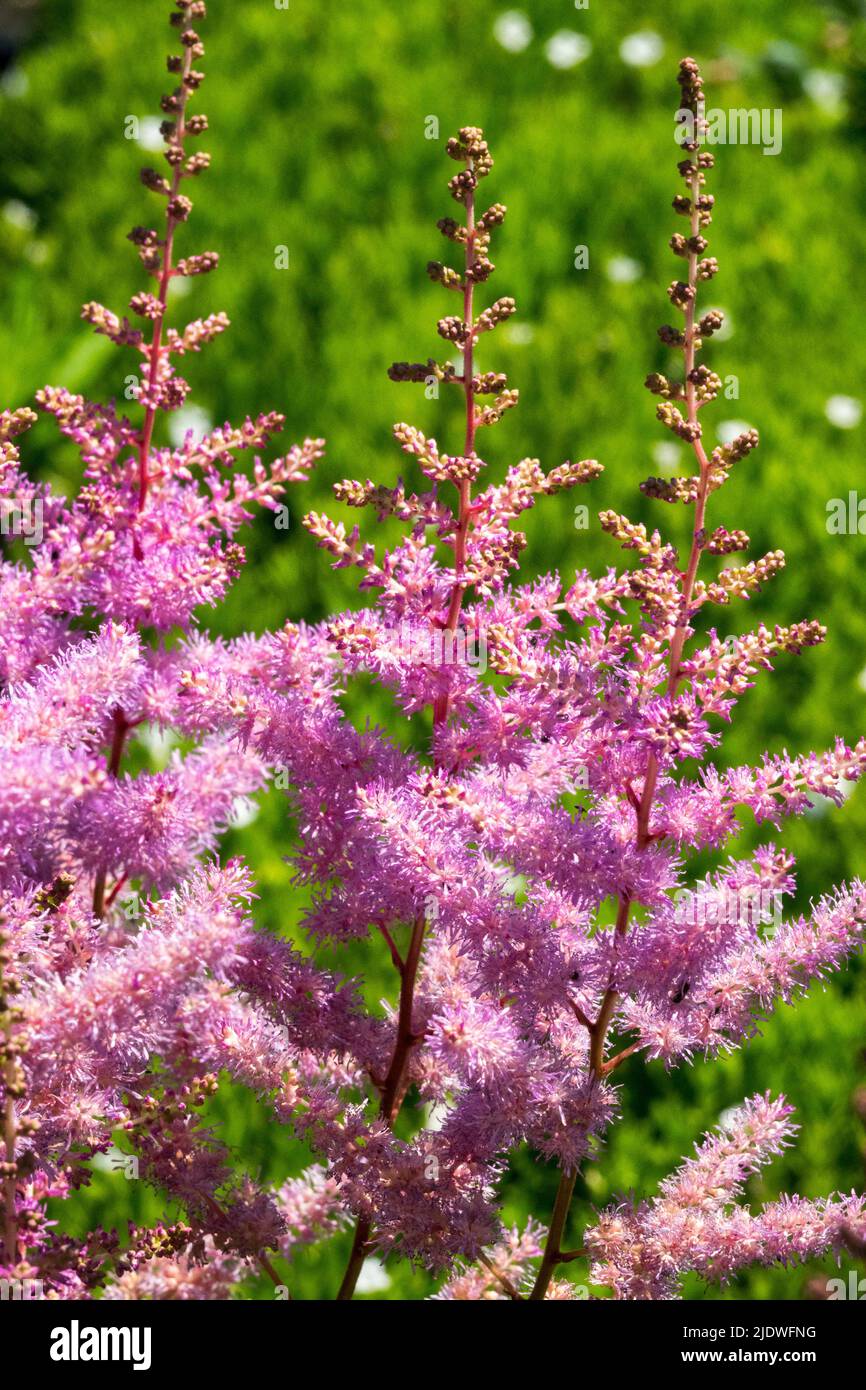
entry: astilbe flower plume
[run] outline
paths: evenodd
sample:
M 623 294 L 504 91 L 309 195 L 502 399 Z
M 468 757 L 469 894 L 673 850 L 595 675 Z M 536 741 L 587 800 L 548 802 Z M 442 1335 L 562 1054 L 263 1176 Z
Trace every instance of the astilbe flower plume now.
M 701 419 L 721 383 L 699 358 L 721 317 L 698 308 L 699 287 L 717 272 L 704 233 L 711 220 L 697 65 L 680 64 L 681 108 L 693 116 L 674 207 L 688 223 L 670 242 L 683 267 L 668 295 L 680 318 L 659 335 L 683 360 L 678 373 L 650 375 L 660 420 L 694 451 L 694 475 L 644 483 L 644 494 L 688 510 L 688 553 L 628 518 L 604 511 L 600 524 L 635 561 L 621 572 L 518 582 L 522 513 L 600 474 L 594 459 L 546 466 L 528 457 L 491 481 L 482 440 L 518 402 L 518 394 L 485 357 L 490 334 L 516 311 L 509 297 L 478 303 L 494 270 L 491 245 L 507 209 L 479 197 L 494 164 L 481 129 L 465 126 L 446 147 L 457 168 L 448 186 L 459 213 L 437 224 L 458 265 L 430 261 L 428 272 L 457 306 L 437 323 L 452 358 L 393 364 L 393 381 L 434 383 L 461 403 L 463 434 L 453 454 L 406 422 L 394 429 L 416 483 L 346 479 L 334 488 L 338 503 L 404 524 L 401 539 L 381 555 L 359 527 L 312 512 L 305 524 L 336 567 L 357 567 L 366 607 L 256 637 L 212 641 L 197 625 L 198 609 L 219 602 L 242 563 L 236 534 L 256 503 L 271 509 L 322 453 L 312 438 L 252 474 L 230 473 L 236 452 L 263 449 L 284 421 L 273 413 L 170 447 L 156 444 L 158 420 L 188 395 L 175 363 L 228 326 L 221 313 L 176 330 L 166 323 L 171 280 L 215 269 L 215 252 L 175 259 L 175 240 L 192 211 L 184 189 L 208 162 L 186 146 L 207 124 L 187 108 L 201 84 L 200 0 L 180 0 L 176 89 L 164 98 L 167 176 L 146 169 L 142 181 L 166 205 L 163 224 L 131 233 L 153 287 L 133 296 L 130 320 L 91 303 L 84 318 L 143 362 L 136 421 L 52 386 L 37 401 L 81 451 L 84 483 L 71 503 L 26 478 L 14 440 L 33 420 L 27 409 L 0 416 L 3 494 L 41 505 L 45 536 L 27 560 L 3 559 L 0 733 L 6 763 L 2 797 L 0 1020 L 4 1133 L 2 1277 L 35 1277 L 57 1298 L 222 1298 L 256 1269 L 278 1282 L 300 1246 L 352 1228 L 352 1248 L 338 1297 L 351 1298 L 367 1254 L 402 1256 L 442 1272 L 441 1299 L 574 1298 L 559 1268 L 585 1252 L 594 1282 L 625 1298 L 675 1298 L 686 1270 L 723 1281 L 752 1261 L 788 1263 L 834 1249 L 864 1226 L 861 1198 L 783 1199 L 752 1213 L 742 1200 L 747 1177 L 788 1142 L 793 1129 L 784 1099 L 755 1096 L 650 1198 L 600 1212 L 578 1251 L 563 1248 L 576 1175 L 617 1116 L 619 1068 L 638 1053 L 671 1066 L 743 1045 L 780 1000 L 791 1001 L 862 946 L 866 888 L 855 882 L 827 895 L 809 915 L 766 929 L 794 885 L 792 856 L 770 844 L 697 880 L 689 867 L 694 850 L 725 851 L 742 807 L 777 825 L 862 775 L 866 743 L 720 771 L 708 760 L 740 696 L 780 652 L 799 652 L 825 635 L 812 621 L 692 645 L 704 609 L 749 597 L 783 567 L 782 553 L 708 573 L 706 560 L 747 550 L 747 535 L 708 520 L 710 499 L 758 443 L 754 430 L 707 454 Z M 297 880 L 308 888 L 307 955 L 253 922 L 254 883 L 242 862 L 216 857 L 236 797 L 256 794 L 274 770 L 287 794 Z M 184 1220 L 158 1229 L 64 1237 L 47 1221 L 46 1202 L 78 1188 L 119 1130 L 143 1177 L 179 1202 Z M 238 1174 L 207 1110 L 223 1076 L 254 1091 L 317 1155 L 312 1168 L 274 1189 Z M 526 1145 L 560 1170 L 558 1193 L 547 1224 L 504 1230 L 496 1192 L 511 1155 Z M 393 962 L 396 1000 L 386 1018 L 366 1010 L 356 985 L 319 967 L 315 953 L 358 939 Z M 358 676 L 381 683 L 407 718 L 429 719 L 427 748 L 352 725 L 344 699 Z M 129 750 L 152 725 L 185 747 L 163 771 L 132 773 Z M 408 1139 L 395 1122 L 406 1105 L 437 1116 Z

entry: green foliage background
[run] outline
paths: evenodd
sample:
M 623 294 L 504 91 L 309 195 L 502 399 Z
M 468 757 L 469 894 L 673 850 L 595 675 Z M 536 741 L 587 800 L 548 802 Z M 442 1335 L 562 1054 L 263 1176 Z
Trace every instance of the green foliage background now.
M 510 209 L 496 242 L 494 292 L 518 299 L 517 330 L 501 331 L 482 366 L 506 369 L 522 403 L 484 443 L 494 472 L 528 454 L 551 467 L 567 457 L 598 457 L 606 474 L 577 500 L 591 505 L 590 529 L 576 529 L 569 496 L 546 500 L 529 518 L 528 572 L 607 566 L 620 557 L 593 519 L 606 506 L 684 536 L 684 517 L 639 496 L 638 481 L 659 470 L 652 448 L 667 438 L 641 381 L 666 361 L 654 329 L 670 315 L 664 288 L 677 270 L 668 248 L 678 152 L 672 138 L 676 60 L 689 51 L 704 64 L 710 105 L 783 109 L 784 148 L 774 159 L 753 145 L 719 149 L 711 186 L 717 201 L 711 248 L 722 268 L 703 304 L 724 307 L 734 328 L 707 356 L 721 376 L 738 375 L 740 399 L 716 403 L 714 421 L 738 419 L 761 429 L 762 448 L 738 469 L 714 516 L 752 533 L 752 555 L 781 546 L 790 566 L 751 607 L 720 611 L 720 632 L 814 615 L 829 626 L 828 644 L 782 666 L 745 698 L 721 756 L 732 763 L 756 758 L 762 749 L 802 751 L 857 737 L 866 725 L 865 537 L 827 534 L 827 503 L 863 486 L 863 427 L 839 430 L 824 415 L 829 396 L 864 396 L 866 29 L 862 0 L 731 0 L 701 7 L 678 0 L 594 0 L 582 11 L 567 0 L 523 0 L 534 38 L 522 53 L 507 52 L 493 35 L 500 7 L 436 0 L 410 6 L 381 0 L 210 0 L 201 101 L 211 120 L 212 170 L 192 190 L 197 202 L 182 251 L 219 249 L 223 265 L 174 306 L 183 320 L 223 307 L 234 326 L 189 366 L 194 401 L 216 422 L 275 407 L 288 416 L 286 436 L 326 435 L 329 455 L 314 481 L 291 495 L 292 528 L 276 533 L 264 517 L 249 534 L 249 564 L 225 610 L 202 619 L 213 631 L 258 630 L 358 603 L 352 576 L 333 573 L 297 521 L 344 476 L 390 480 L 407 462 L 388 436 L 393 420 L 405 418 L 454 443 L 458 403 L 424 401 L 422 388 L 390 384 L 387 364 L 437 353 L 434 320 L 449 308 L 423 271 L 443 245 L 433 223 L 449 209 L 444 139 L 461 123 L 484 125 L 497 163 L 487 189 Z M 166 0 L 119 6 L 115 0 L 2 0 L 0 39 L 24 22 L 25 42 L 0 81 L 4 157 L 0 180 L 0 402 L 23 405 L 43 383 L 119 398 L 135 364 L 77 322 L 78 305 L 94 297 L 120 312 L 143 280 L 125 231 L 155 215 L 136 169 L 159 159 L 124 137 L 127 116 L 155 117 L 163 88 Z M 571 1231 L 576 1244 L 593 1207 L 626 1190 L 646 1195 L 722 1111 L 757 1089 L 784 1090 L 799 1110 L 802 1142 L 750 1189 L 753 1202 L 793 1188 L 809 1196 L 864 1185 L 864 1132 L 852 1099 L 862 1077 L 866 1016 L 862 970 L 856 965 L 795 1010 L 783 1009 L 750 1047 L 724 1061 L 673 1072 L 633 1061 L 622 1069 L 623 1121 L 581 1181 Z M 800 903 L 865 867 L 866 794 L 859 790 L 839 813 L 821 808 L 783 834 L 800 859 Z M 262 925 L 293 934 L 301 905 L 286 862 L 291 832 L 277 795 L 226 848 L 247 853 L 260 878 Z M 275 1181 L 301 1170 L 307 1157 L 250 1095 L 226 1086 L 214 1106 L 241 1167 Z M 168 1208 L 160 1195 L 101 1170 L 90 1188 L 57 1214 L 71 1230 L 93 1221 L 152 1220 Z M 524 1155 L 502 1189 L 508 1220 L 549 1212 L 555 1175 Z M 332 1296 L 348 1246 L 341 1237 L 303 1256 L 285 1276 L 296 1298 Z M 78 477 L 76 456 L 42 422 L 27 440 L 31 464 L 68 490 Z M 800 1298 L 818 1269 L 754 1273 L 736 1282 L 723 1296 Z M 347 968 L 365 971 L 372 1001 L 394 992 L 387 963 L 374 943 L 352 951 Z M 665 41 L 662 60 L 644 69 L 626 65 L 618 46 L 634 30 L 652 30 Z M 591 55 L 568 71 L 551 65 L 545 44 L 563 28 L 591 39 Z M 433 1287 L 426 1274 L 388 1265 L 389 1285 L 366 1296 L 423 1298 Z M 384 697 L 368 690 L 354 696 L 357 717 L 393 718 Z M 618 283 L 608 263 L 625 256 L 637 263 L 637 279 Z M 589 269 L 574 269 L 575 246 L 589 247 Z M 289 247 L 289 269 L 275 269 L 275 247 Z M 427 117 L 438 117 L 441 139 L 425 139 Z M 720 1297 L 695 1282 L 689 1297 Z M 249 1297 L 271 1297 L 265 1285 L 250 1284 Z

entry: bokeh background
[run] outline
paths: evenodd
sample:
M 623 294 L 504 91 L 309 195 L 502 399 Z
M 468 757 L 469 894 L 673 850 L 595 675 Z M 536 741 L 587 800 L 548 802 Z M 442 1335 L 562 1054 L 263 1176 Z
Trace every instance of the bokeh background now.
M 644 476 L 677 470 L 678 447 L 656 421 L 643 376 L 666 363 L 654 329 L 670 315 L 664 288 L 678 268 L 668 249 L 678 153 L 672 137 L 676 62 L 687 51 L 703 63 L 710 106 L 782 108 L 784 145 L 775 158 L 753 145 L 718 148 L 711 250 L 722 266 L 703 303 L 730 316 L 706 358 L 723 377 L 737 375 L 739 398 L 716 402 L 708 428 L 759 427 L 762 447 L 736 470 L 716 519 L 750 530 L 754 555 L 781 546 L 789 567 L 754 603 L 719 612 L 721 633 L 814 615 L 830 628 L 826 646 L 782 665 L 745 698 L 720 759 L 738 763 L 771 751 L 816 749 L 866 730 L 866 536 L 828 532 L 828 502 L 866 491 L 864 277 L 866 262 L 866 7 L 861 0 L 733 0 L 700 6 L 680 0 L 494 3 L 303 0 L 210 0 L 200 109 L 210 114 L 213 169 L 199 182 L 182 252 L 219 249 L 223 264 L 171 305 L 182 321 L 222 308 L 233 328 L 189 364 L 193 428 L 276 407 L 287 415 L 287 438 L 324 434 L 329 453 L 314 482 L 291 494 L 292 526 L 276 532 L 265 516 L 249 532 L 249 564 L 226 608 L 202 622 L 229 635 L 358 604 L 353 576 L 332 572 L 299 523 L 303 509 L 326 504 L 332 482 L 345 476 L 391 481 L 407 462 L 390 439 L 392 421 L 405 418 L 457 446 L 458 403 L 424 401 L 422 388 L 389 383 L 388 363 L 436 354 L 443 293 L 423 273 L 443 247 L 434 220 L 450 211 L 444 141 L 461 123 L 484 125 L 497 163 L 486 190 L 510 209 L 495 246 L 493 293 L 514 295 L 520 309 L 481 365 L 507 370 L 522 403 L 485 442 L 493 470 L 531 454 L 550 467 L 569 457 L 598 457 L 607 470 L 591 491 L 589 530 L 576 529 L 569 495 L 547 500 L 529 518 L 528 572 L 602 567 L 619 560 L 593 515 L 608 506 L 683 536 L 684 517 L 639 495 Z M 0 303 L 0 401 L 18 407 L 46 382 L 119 398 L 137 357 L 121 354 L 78 322 L 79 304 L 94 298 L 121 312 L 143 278 L 125 232 L 153 215 L 137 167 L 157 161 L 158 94 L 165 88 L 166 0 L 0 0 Z M 758 1089 L 784 1090 L 800 1112 L 801 1142 L 749 1188 L 752 1202 L 793 1189 L 809 1196 L 864 1186 L 864 973 L 857 963 L 795 1009 L 783 1008 L 751 1046 L 726 1060 L 667 1074 L 659 1064 L 623 1067 L 623 1121 L 580 1181 L 571 1234 L 575 1245 L 592 1208 L 625 1191 L 645 1196 L 724 1110 Z M 799 907 L 840 879 L 866 871 L 866 794 L 861 788 L 837 811 L 822 805 L 783 834 L 800 859 Z M 263 798 L 249 824 L 231 833 L 227 848 L 248 855 L 260 880 L 262 925 L 295 935 L 302 901 L 292 883 L 290 830 L 279 794 Z M 272 1122 L 254 1097 L 225 1085 L 213 1107 L 242 1169 L 275 1181 L 300 1171 L 309 1155 Z M 56 1214 L 68 1228 L 172 1214 L 165 1198 L 103 1167 L 87 1190 Z M 526 1154 L 502 1188 L 507 1219 L 548 1214 L 556 1175 Z M 725 1290 L 725 1298 L 804 1298 L 834 1270 L 830 1262 L 799 1270 L 751 1273 Z M 288 1281 L 297 1297 L 333 1296 L 348 1244 L 340 1237 L 300 1258 Z M 44 421 L 27 438 L 29 464 L 67 490 L 77 483 L 77 458 Z M 423 1272 L 368 1263 L 361 1298 L 423 1298 L 434 1286 Z M 373 1003 L 393 990 L 387 963 L 372 943 L 341 959 L 342 968 L 364 972 Z M 394 719 L 385 696 L 367 688 L 353 695 L 357 718 Z M 575 247 L 588 247 L 589 268 L 575 269 Z M 695 1280 L 688 1297 L 720 1297 Z M 288 269 L 275 268 L 276 248 L 288 248 Z M 244 1296 L 272 1296 L 253 1281 Z M 744 822 L 743 845 L 760 837 Z

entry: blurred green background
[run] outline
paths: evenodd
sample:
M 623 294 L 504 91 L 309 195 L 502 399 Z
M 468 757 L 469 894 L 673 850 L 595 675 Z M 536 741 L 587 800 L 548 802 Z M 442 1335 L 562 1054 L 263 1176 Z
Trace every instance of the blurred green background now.
M 514 8 L 436 0 L 412 6 L 376 0 L 210 0 L 200 109 L 210 114 L 213 170 L 191 189 L 196 205 L 180 251 L 219 250 L 223 264 L 172 304 L 179 320 L 224 308 L 233 328 L 188 365 L 197 427 L 276 407 L 288 416 L 286 438 L 324 434 L 329 453 L 314 481 L 291 494 L 292 526 L 284 533 L 261 517 L 249 534 L 249 565 L 224 611 L 203 618 L 212 631 L 257 630 L 359 603 L 352 574 L 334 574 L 298 522 L 303 509 L 326 504 L 333 481 L 347 476 L 390 481 L 407 463 L 388 436 L 393 420 L 407 419 L 457 447 L 459 403 L 387 381 L 388 363 L 437 353 L 434 320 L 454 306 L 424 275 L 426 260 L 443 254 L 435 218 L 451 212 L 443 142 L 460 124 L 483 124 L 497 163 L 484 191 L 510 208 L 494 246 L 492 295 L 513 294 L 520 310 L 482 357 L 481 368 L 506 369 L 522 405 L 483 440 L 494 472 L 528 454 L 550 467 L 569 457 L 598 457 L 607 471 L 578 501 L 590 503 L 593 524 L 577 531 L 569 495 L 547 500 L 529 517 L 528 573 L 616 564 L 620 554 L 593 521 L 608 506 L 683 537 L 684 514 L 643 500 L 636 487 L 647 474 L 676 470 L 679 447 L 657 422 L 642 378 L 667 362 L 654 330 L 670 316 L 664 287 L 679 272 L 669 251 L 678 151 L 672 139 L 676 61 L 689 51 L 703 63 L 710 106 L 783 109 L 783 150 L 769 158 L 756 145 L 720 148 L 709 188 L 717 197 L 710 246 L 722 269 L 702 300 L 730 317 L 705 359 L 724 377 L 737 375 L 739 395 L 709 408 L 704 432 L 739 422 L 760 428 L 762 448 L 737 470 L 713 517 L 752 533 L 752 555 L 781 546 L 790 566 L 748 609 L 718 610 L 721 633 L 814 615 L 829 626 L 828 644 L 782 666 L 744 699 L 721 758 L 755 760 L 763 749 L 802 751 L 866 729 L 866 536 L 828 534 L 827 502 L 866 487 L 864 281 L 866 261 L 866 6 L 859 0 L 729 0 L 723 5 L 617 0 L 533 0 Z M 144 279 L 125 232 L 156 215 L 136 171 L 160 158 L 152 150 L 168 40 L 167 0 L 124 6 L 113 0 L 0 1 L 0 118 L 5 135 L 0 194 L 0 402 L 17 407 L 45 382 L 117 398 L 136 362 L 81 326 L 77 308 L 92 297 L 120 312 Z M 754 1202 L 794 1188 L 809 1196 L 864 1186 L 864 1126 L 856 1111 L 866 1043 L 863 971 L 856 965 L 796 1009 L 783 1009 L 743 1053 L 672 1073 L 633 1061 L 623 1068 L 623 1120 L 581 1180 L 569 1238 L 575 1245 L 593 1207 L 624 1191 L 646 1195 L 725 1109 L 758 1089 L 784 1090 L 800 1112 L 801 1143 L 749 1190 Z M 858 791 L 839 813 L 822 807 L 783 833 L 800 860 L 800 905 L 865 865 L 866 793 Z M 307 1157 L 251 1096 L 225 1086 L 214 1106 L 241 1168 L 276 1181 L 301 1170 Z M 283 856 L 292 848 L 278 795 L 228 845 L 247 854 L 260 877 L 262 924 L 292 934 L 301 904 Z M 91 1188 L 58 1214 L 66 1226 L 158 1217 L 166 1202 L 115 1172 L 97 1171 Z M 548 1214 L 556 1175 L 523 1155 L 502 1191 L 508 1220 Z M 341 1237 L 302 1256 L 286 1275 L 295 1297 L 333 1296 L 348 1246 Z M 833 1272 L 829 1262 L 811 1269 L 750 1273 L 724 1296 L 804 1298 L 811 1279 Z M 26 442 L 28 462 L 68 491 L 78 478 L 76 456 L 42 421 Z M 433 1286 L 424 1273 L 390 1266 L 368 1268 L 364 1298 L 424 1297 Z M 348 968 L 365 971 L 374 1001 L 392 990 L 388 965 L 373 944 L 352 950 Z M 382 695 L 358 694 L 356 713 L 392 718 Z M 575 269 L 575 247 L 589 248 L 589 268 Z M 289 248 L 288 269 L 275 268 L 276 248 Z M 139 141 L 127 138 L 129 115 L 139 118 Z M 264 1284 L 250 1283 L 248 1297 L 271 1297 Z M 688 1297 L 719 1297 L 694 1281 Z

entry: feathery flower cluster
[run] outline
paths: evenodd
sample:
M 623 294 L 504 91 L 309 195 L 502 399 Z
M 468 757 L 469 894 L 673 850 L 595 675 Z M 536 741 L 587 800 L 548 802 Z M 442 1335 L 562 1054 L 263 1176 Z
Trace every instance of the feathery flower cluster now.
M 428 274 L 460 303 L 437 327 L 454 360 L 394 363 L 394 382 L 437 382 L 463 402 L 464 437 L 456 455 L 404 422 L 394 434 L 422 488 L 346 479 L 334 488 L 338 503 L 403 522 L 403 537 L 385 553 L 341 521 L 312 512 L 305 524 L 336 567 L 357 567 L 368 606 L 317 623 L 223 643 L 198 629 L 197 611 L 220 600 L 243 562 L 236 535 L 254 505 L 276 508 L 287 484 L 305 479 L 323 447 L 313 438 L 247 475 L 232 471 L 236 453 L 264 449 L 284 421 L 273 412 L 169 448 L 155 443 L 157 421 L 187 398 L 175 362 L 228 327 L 221 313 L 174 330 L 165 320 L 172 278 L 213 271 L 215 252 L 175 259 L 175 239 L 193 209 L 185 190 L 209 158 L 186 147 L 208 124 L 188 107 L 202 84 L 201 0 L 177 0 L 180 51 L 168 60 L 178 85 L 163 99 L 166 175 L 145 169 L 143 184 L 166 204 L 159 229 L 137 227 L 130 235 L 153 285 L 131 299 L 132 321 L 91 303 L 85 320 L 143 361 L 136 421 L 52 386 L 37 401 L 81 451 L 84 482 L 71 502 L 26 478 L 14 440 L 33 420 L 28 409 L 0 416 L 0 491 L 41 504 L 44 541 L 2 561 L 0 871 L 0 1056 L 4 1126 L 1 1277 L 39 1279 L 50 1298 L 223 1299 L 252 1271 L 289 1284 L 296 1249 L 352 1227 L 352 1249 L 338 1297 L 350 1298 L 367 1254 L 400 1256 L 443 1272 L 442 1299 L 574 1298 L 563 1239 L 577 1173 L 618 1113 L 617 1070 L 638 1053 L 670 1065 L 743 1045 L 779 1002 L 792 1000 L 863 945 L 866 886 L 856 882 L 828 895 L 811 914 L 767 929 L 768 907 L 794 891 L 791 855 L 770 845 L 693 882 L 689 854 L 726 847 L 742 807 L 778 825 L 862 775 L 866 743 L 724 770 L 708 761 L 740 696 L 777 657 L 823 640 L 811 621 L 689 647 L 705 608 L 747 598 L 783 567 L 781 552 L 699 578 L 700 560 L 746 550 L 746 533 L 707 523 L 708 500 L 758 443 L 754 431 L 707 455 L 700 417 L 721 383 L 698 359 L 720 316 L 698 310 L 698 289 L 718 268 L 705 254 L 713 199 L 702 190 L 713 159 L 700 145 L 701 75 L 690 58 L 680 65 L 681 102 L 697 119 L 674 206 L 690 223 L 670 244 L 684 266 L 668 297 L 682 319 L 659 334 L 683 358 L 680 375 L 650 375 L 660 421 L 694 450 L 694 476 L 646 482 L 644 493 L 691 510 L 689 554 L 625 517 L 602 512 L 601 524 L 635 562 L 620 572 L 517 583 L 523 512 L 599 475 L 594 459 L 545 466 L 528 457 L 490 481 L 481 440 L 518 402 L 504 374 L 477 359 L 516 304 L 505 296 L 479 307 L 505 206 L 478 201 L 493 162 L 481 129 L 464 126 L 446 148 L 459 167 L 447 186 L 461 213 L 437 224 L 460 264 L 429 263 Z M 647 1201 L 603 1211 L 584 1238 L 593 1281 L 620 1297 L 674 1298 L 685 1270 L 724 1280 L 751 1261 L 786 1262 L 833 1250 L 864 1221 L 861 1198 L 786 1199 L 750 1213 L 742 1184 L 792 1133 L 785 1102 L 757 1096 Z M 308 953 L 254 926 L 252 878 L 240 861 L 219 862 L 219 840 L 237 797 L 254 795 L 275 768 L 288 795 L 298 881 L 308 886 Z M 143 1177 L 179 1202 L 185 1218 L 169 1228 L 65 1237 L 46 1218 L 46 1202 L 82 1185 L 119 1130 Z M 318 1156 L 309 1171 L 275 1189 L 238 1176 L 207 1107 L 223 1076 L 253 1090 Z M 510 1154 L 525 1144 L 561 1170 L 550 1224 L 505 1231 L 495 1196 Z M 386 1019 L 368 1011 L 356 986 L 316 964 L 316 949 L 359 939 L 394 962 L 395 1006 Z M 428 751 L 352 725 L 344 700 L 357 676 L 381 682 L 406 714 L 430 712 Z M 129 751 L 154 726 L 185 748 L 161 771 L 134 771 Z M 394 1125 L 404 1105 L 437 1117 L 404 1139 Z

